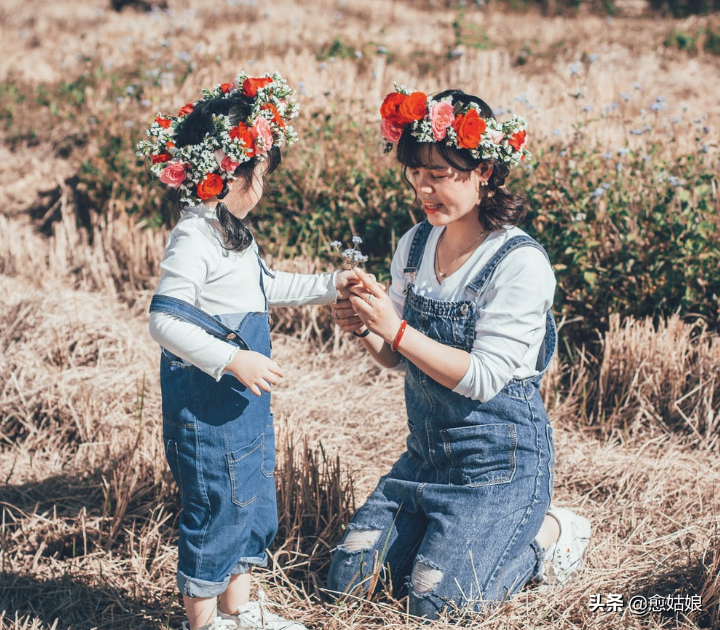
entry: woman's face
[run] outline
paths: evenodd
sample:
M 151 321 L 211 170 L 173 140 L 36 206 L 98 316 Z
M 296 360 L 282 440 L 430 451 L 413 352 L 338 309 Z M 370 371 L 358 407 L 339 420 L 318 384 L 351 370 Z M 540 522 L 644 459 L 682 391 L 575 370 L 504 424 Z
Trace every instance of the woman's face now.
M 243 178 L 241 178 L 228 182 L 229 191 L 222 201 L 233 216 L 239 219 L 244 219 L 257 205 L 262 197 L 263 193 L 264 178 L 269 164 L 268 160 L 264 160 L 256 165 L 249 186 Z
M 492 171 L 488 164 L 483 163 L 473 171 L 466 172 L 454 169 L 437 151 L 433 150 L 428 153 L 428 163 L 420 167 L 407 167 L 407 176 L 415 190 L 430 223 L 435 226 L 449 225 L 457 221 L 479 221 L 477 210 L 481 197 L 481 182 L 487 179 Z

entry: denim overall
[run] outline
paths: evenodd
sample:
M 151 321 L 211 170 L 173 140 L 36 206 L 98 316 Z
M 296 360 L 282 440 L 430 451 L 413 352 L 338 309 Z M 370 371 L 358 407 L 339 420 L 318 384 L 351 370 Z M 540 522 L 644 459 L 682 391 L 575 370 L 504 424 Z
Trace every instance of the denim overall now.
M 180 592 L 191 597 L 212 597 L 224 592 L 232 574 L 246 573 L 251 565 L 265 566 L 267 562 L 266 550 L 277 532 L 276 493 L 273 474 L 275 467 L 275 444 L 269 392 L 257 397 L 232 375 L 224 374 L 219 381 L 163 348 L 160 371 L 162 395 L 163 435 L 166 456 L 172 474 L 179 488 L 182 508 L 179 526 L 177 582 Z M 212 317 L 192 305 L 174 298 L 156 294 L 149 310 L 166 312 L 202 327 L 211 334 L 239 346 L 270 356 L 269 314 L 266 297 L 264 311 L 216 316 Z M 261 261 L 260 286 L 264 296 L 263 272 L 268 273 Z
M 552 432 L 539 391 L 540 382 L 556 348 L 556 329 L 551 312 L 547 312 L 545 340 L 538 359 L 538 376 L 512 380 L 487 403 L 465 397 L 437 383 L 408 361 L 405 388 L 409 432 L 406 450 L 351 521 L 345 538 L 334 554 L 329 579 L 331 591 L 365 593 L 374 564 L 381 565 L 381 580 L 391 582 L 397 594 L 409 576 L 409 613 L 433 619 L 443 608 L 471 607 L 477 611 L 518 591 L 527 582 L 540 574 L 542 549 L 535 540 L 549 506 L 553 486 L 554 454 Z M 408 283 L 403 317 L 417 330 L 440 343 L 470 352 L 473 346 L 477 314 L 476 297 L 481 294 L 499 263 L 514 249 L 530 246 L 545 250 L 528 236 L 517 236 L 506 242 L 466 288 L 466 301 L 446 302 L 417 295 L 412 284 L 432 226 L 424 221 L 418 229 L 411 245 L 405 276 Z

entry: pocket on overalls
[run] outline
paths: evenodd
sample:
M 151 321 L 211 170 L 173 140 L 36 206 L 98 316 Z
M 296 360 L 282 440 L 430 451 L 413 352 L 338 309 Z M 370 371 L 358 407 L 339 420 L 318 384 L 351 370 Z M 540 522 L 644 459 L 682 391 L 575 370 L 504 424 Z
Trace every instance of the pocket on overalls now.
M 251 444 L 226 454 L 231 487 L 232 501 L 240 507 L 245 507 L 256 499 L 261 480 L 263 461 L 263 445 L 264 435 L 260 434 Z
M 275 439 L 273 420 L 273 415 L 270 413 L 270 421 L 266 428 L 263 445 L 262 472 L 266 477 L 272 477 L 276 466 Z
M 452 469 L 450 473 L 450 483 L 454 484 L 474 487 L 507 483 L 512 480 L 516 467 L 517 432 L 514 424 L 504 423 L 500 424 L 486 424 L 446 429 L 441 432 L 445 453 L 452 463 Z
M 172 475 L 178 487 L 181 498 L 183 494 L 183 486 L 180 462 L 178 447 L 177 442 L 173 439 L 166 440 L 165 449 L 166 458 Z

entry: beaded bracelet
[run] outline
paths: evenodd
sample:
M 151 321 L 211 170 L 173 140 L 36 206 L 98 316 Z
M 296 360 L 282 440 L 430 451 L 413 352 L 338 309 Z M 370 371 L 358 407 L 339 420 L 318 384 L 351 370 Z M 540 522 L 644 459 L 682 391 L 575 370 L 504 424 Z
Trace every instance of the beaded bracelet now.
M 366 328 L 365 332 L 359 333 L 358 332 L 353 330 L 352 335 L 358 338 L 363 338 L 369 335 L 371 331 L 369 331 L 371 330 Z
M 391 351 L 396 352 L 398 348 L 400 342 L 404 334 L 405 330 L 407 326 L 407 320 L 403 319 L 400 324 L 398 331 L 390 347 Z

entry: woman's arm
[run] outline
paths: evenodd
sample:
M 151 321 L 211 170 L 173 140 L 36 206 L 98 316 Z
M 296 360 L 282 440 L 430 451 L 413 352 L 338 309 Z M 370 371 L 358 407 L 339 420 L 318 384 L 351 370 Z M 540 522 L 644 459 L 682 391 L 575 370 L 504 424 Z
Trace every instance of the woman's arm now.
M 411 327 L 406 326 L 398 341 L 402 321 L 382 286 L 359 269 L 358 275 L 362 283 L 351 288 L 350 301 L 355 312 L 364 325 L 368 327 L 373 333 L 363 340 L 364 345 L 383 366 L 392 367 L 398 364 L 402 355 L 437 382 L 451 389 L 455 388 L 468 370 L 470 356 L 468 352 L 447 346 L 427 337 Z M 395 352 L 390 348 L 396 343 Z

